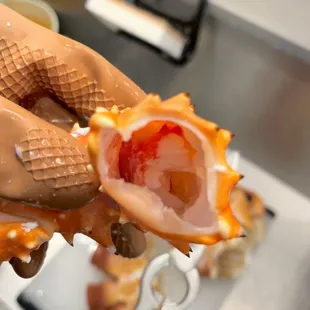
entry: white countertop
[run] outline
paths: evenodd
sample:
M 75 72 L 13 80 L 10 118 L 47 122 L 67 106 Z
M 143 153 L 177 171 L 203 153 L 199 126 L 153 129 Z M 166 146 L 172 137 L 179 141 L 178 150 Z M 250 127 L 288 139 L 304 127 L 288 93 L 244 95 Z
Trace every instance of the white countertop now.
M 24 310 L 17 304 L 16 300 L 19 295 L 29 284 L 33 279 L 22 279 L 16 275 L 11 267 L 8 263 L 2 263 L 0 270 L 0 299 L 6 302 L 11 309 L 9 310 Z M 56 234 L 58 235 L 54 235 L 53 239 L 49 242 L 49 246 L 43 269 L 48 263 L 62 248 L 66 243 L 61 235 Z
M 257 166 L 244 158 L 240 158 L 240 170 L 245 176 L 241 183 L 244 186 L 250 189 L 253 189 L 261 195 L 267 205 L 271 207 L 276 212 L 281 210 L 281 216 L 291 219 L 301 219 L 306 222 L 310 221 L 310 200 L 289 186 L 285 184 Z M 3 264 L 0 270 L 0 298 L 7 302 L 12 310 L 21 310 L 16 301 L 16 298 L 19 294 L 31 281 L 31 279 L 27 280 L 21 279 L 14 274 L 11 268 L 8 264 Z M 55 256 L 60 249 L 64 246 L 65 242 L 60 235 L 55 235 L 50 244 L 45 265 Z

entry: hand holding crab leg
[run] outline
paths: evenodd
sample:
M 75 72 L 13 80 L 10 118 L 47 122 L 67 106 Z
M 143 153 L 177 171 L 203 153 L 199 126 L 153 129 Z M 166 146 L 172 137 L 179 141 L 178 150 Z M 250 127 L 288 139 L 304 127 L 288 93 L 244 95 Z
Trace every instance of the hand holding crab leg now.
M 0 4 L 0 96 L 0 123 L 3 129 L 0 134 L 3 147 L 0 153 L 0 197 L 4 199 L 0 204 L 0 261 L 17 257 L 24 261 L 29 261 L 29 254 L 51 238 L 54 232 L 61 232 L 70 243 L 75 233 L 80 232 L 89 235 L 105 247 L 113 246 L 110 230 L 113 223 L 131 222 L 142 231 L 150 231 L 166 239 L 186 254 L 189 250 L 189 243 L 213 244 L 221 240 L 240 236 L 244 232 L 229 206 L 229 193 L 241 176 L 226 163 L 225 150 L 232 137 L 231 133 L 199 117 L 195 114 L 188 95 L 182 94 L 164 101 L 155 95 L 147 95 L 136 85 L 98 54 L 81 44 L 38 26 Z M 64 108 L 79 119 L 91 117 L 90 128 L 74 127 L 71 135 L 68 126 L 57 126 L 49 116 L 53 105 Z M 45 104 L 39 101 L 46 97 L 53 101 Z M 60 115 L 62 110 L 57 108 L 55 114 Z M 63 113 L 60 119 L 66 119 Z
M 112 224 L 119 222 L 119 212 L 118 205 L 104 193 L 99 193 L 99 183 L 93 171 L 87 168 L 88 159 L 85 145 L 80 142 L 84 139 L 74 138 L 65 132 L 34 116 L 24 109 L 2 98 L 0 102 L 2 109 L 0 113 L 0 120 L 8 126 L 17 119 L 23 120 L 17 124 L 11 138 L 4 137 L 3 141 L 8 143 L 5 148 L 7 155 L 7 160 L 11 160 L 11 172 L 10 176 L 13 184 L 19 183 L 21 176 L 23 181 L 27 180 L 26 184 L 22 183 L 24 191 L 18 189 L 2 186 L 3 191 L 1 195 L 5 198 L 0 205 L 0 211 L 4 222 L 0 227 L 2 231 L 2 236 L 7 236 L 0 239 L 0 261 L 6 260 L 16 256 L 24 261 L 28 261 L 30 251 L 36 249 L 44 242 L 48 241 L 54 232 L 61 232 L 68 242 L 72 243 L 74 234 L 79 232 L 88 235 L 105 247 L 113 246 L 110 232 Z M 42 132 L 45 136 L 33 136 L 29 138 L 28 148 L 23 149 L 24 133 L 28 133 L 27 126 L 38 132 Z M 0 173 L 4 175 L 8 165 L 1 165 Z M 41 172 L 41 179 L 34 179 L 37 171 Z M 67 139 L 64 144 L 59 143 L 60 139 Z M 58 178 L 62 178 L 62 183 L 57 183 Z M 29 154 L 34 153 L 33 159 Z M 27 170 L 27 163 L 31 164 Z M 54 155 L 53 151 L 57 152 L 57 156 Z M 72 210 L 67 210 L 70 205 Z M 30 142 L 36 142 L 33 146 Z M 19 146 L 19 152 L 15 151 Z M 7 133 L 3 130 L 2 135 Z M 47 135 L 52 132 L 52 136 Z M 57 158 L 62 160 L 57 162 Z

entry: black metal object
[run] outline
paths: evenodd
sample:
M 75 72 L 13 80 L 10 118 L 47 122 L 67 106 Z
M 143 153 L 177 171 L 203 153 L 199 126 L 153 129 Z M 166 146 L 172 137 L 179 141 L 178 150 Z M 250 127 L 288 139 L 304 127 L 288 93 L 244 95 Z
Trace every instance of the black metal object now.
M 150 44 L 140 40 L 131 35 L 122 33 L 126 35 L 150 48 L 175 65 L 183 65 L 188 62 L 195 51 L 200 30 L 203 18 L 208 4 L 208 0 L 197 0 L 194 9 L 192 4 L 183 4 L 178 0 L 134 0 L 133 3 L 138 7 L 167 20 L 171 25 L 183 34 L 186 39 L 186 43 L 180 58 L 175 58 L 169 55 L 158 48 L 153 46 Z

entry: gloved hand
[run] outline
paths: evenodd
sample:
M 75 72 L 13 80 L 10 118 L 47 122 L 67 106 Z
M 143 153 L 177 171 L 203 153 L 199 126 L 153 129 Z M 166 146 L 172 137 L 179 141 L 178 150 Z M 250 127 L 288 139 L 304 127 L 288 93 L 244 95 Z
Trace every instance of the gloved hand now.
M 94 214 L 88 211 L 83 223 L 80 219 L 79 209 L 95 200 L 102 194 L 98 191 L 100 183 L 94 172 L 88 169 L 89 159 L 86 145 L 81 143 L 69 133 L 76 122 L 85 127 L 89 118 L 95 111 L 97 107 L 132 106 L 143 99 L 145 95 L 138 87 L 103 58 L 83 45 L 40 27 L 0 4 L 0 139 L 1 143 L 0 158 L 0 217 L 2 221 L 0 227 L 0 255 L 11 251 L 13 256 L 9 261 L 16 272 L 23 277 L 30 277 L 36 274 L 43 263 L 47 248 L 47 241 L 42 244 L 42 240 L 49 240 L 54 232 L 71 225 L 64 237 L 71 242 L 75 232 L 94 234 L 97 239 L 104 240 L 102 230 L 98 224 L 94 233 L 86 228 L 95 221 L 96 215 L 104 224 L 104 218 L 109 223 L 118 220 L 113 202 L 103 197 L 102 202 L 113 210 Z M 20 258 L 15 257 L 15 242 L 19 242 L 18 246 L 25 245 L 25 252 L 20 253 Z M 22 228 L 28 221 L 37 226 L 32 231 Z M 100 209 L 95 203 L 89 207 Z M 109 234 L 109 226 L 103 231 Z M 39 215 L 40 222 L 34 222 Z M 52 220 L 57 215 L 58 222 Z M 68 216 L 69 220 L 65 221 L 64 216 Z M 38 248 L 35 241 L 42 245 Z
M 155 93 L 147 96 L 136 85 L 98 54 L 79 43 L 45 29 L 18 15 L 0 4 L 0 97 L 0 140 L 2 144 L 0 154 L 0 195 L 4 200 L 0 201 L 0 262 L 16 257 L 27 263 L 30 259 L 29 254 L 51 238 L 54 232 L 60 232 L 70 244 L 75 233 L 80 232 L 89 236 L 105 247 L 116 246 L 111 237 L 112 223 L 134 222 L 137 229 L 152 232 L 165 239 L 186 254 L 190 251 L 189 243 L 213 244 L 218 241 L 242 236 L 245 232 L 234 216 L 229 204 L 229 192 L 242 176 L 226 164 L 225 151 L 232 137 L 232 133 L 196 115 L 188 94 L 184 93 L 163 101 Z M 89 129 L 77 127 L 73 135 L 58 127 L 66 127 L 69 116 L 56 118 L 53 108 L 58 106 L 61 115 L 64 109 L 84 121 L 93 114 Z M 87 144 L 94 167 L 88 164 Z M 122 251 L 132 248 L 120 241 Z M 47 109 L 46 99 L 55 101 Z M 100 183 L 95 175 L 94 168 L 100 177 Z

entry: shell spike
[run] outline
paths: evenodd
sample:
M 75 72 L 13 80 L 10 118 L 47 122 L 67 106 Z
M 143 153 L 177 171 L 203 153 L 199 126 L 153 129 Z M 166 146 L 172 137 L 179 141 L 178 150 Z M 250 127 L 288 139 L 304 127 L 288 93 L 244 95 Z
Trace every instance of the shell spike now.
M 190 252 L 189 243 L 198 243 L 208 245 L 213 244 L 219 241 L 237 237 L 242 234 L 241 225 L 233 215 L 230 205 L 230 192 L 240 179 L 240 174 L 232 169 L 227 162 L 226 155 L 226 149 L 231 140 L 231 132 L 221 128 L 216 124 L 203 119 L 194 113 L 188 93 L 182 93 L 163 101 L 155 94 L 149 94 L 144 100 L 127 111 L 111 118 L 115 119 L 115 126 L 109 130 L 104 121 L 107 115 L 94 114 L 91 119 L 90 137 L 88 141 L 92 164 L 97 172 L 107 194 L 119 204 L 121 212 L 120 223 L 133 222 L 164 239 L 185 254 Z M 175 158 L 179 153 L 182 160 L 176 162 Z M 112 162 L 112 155 L 118 159 Z M 201 216 L 205 210 L 206 218 Z M 112 145 L 111 150 L 107 145 Z

